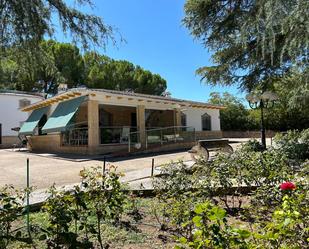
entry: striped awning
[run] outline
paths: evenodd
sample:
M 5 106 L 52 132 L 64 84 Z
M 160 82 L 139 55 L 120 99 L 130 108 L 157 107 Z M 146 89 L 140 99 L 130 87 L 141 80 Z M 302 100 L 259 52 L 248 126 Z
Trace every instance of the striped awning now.
M 76 98 L 72 99 L 62 102 L 60 102 L 54 111 L 48 119 L 46 123 L 42 128 L 42 132 L 47 133 L 64 131 L 72 118 L 80 106 L 87 96 L 83 96 Z
M 35 129 L 43 115 L 46 114 L 49 108 L 50 107 L 45 107 L 38 109 L 34 110 L 28 118 L 23 124 L 20 129 L 19 132 L 20 135 L 33 135 Z

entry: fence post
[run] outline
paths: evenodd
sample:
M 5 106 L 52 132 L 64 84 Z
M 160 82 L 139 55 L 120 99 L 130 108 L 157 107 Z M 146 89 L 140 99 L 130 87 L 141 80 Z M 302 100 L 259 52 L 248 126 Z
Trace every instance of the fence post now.
M 105 175 L 106 167 L 106 158 L 104 155 L 103 160 L 103 177 Z
M 152 158 L 152 163 L 151 176 L 152 178 L 154 175 L 154 158 Z
M 26 185 L 27 185 L 26 196 L 26 217 L 27 231 L 30 237 L 30 218 L 29 214 L 30 210 L 29 205 L 29 194 L 30 182 L 29 177 L 30 179 L 29 172 L 29 158 L 27 158 L 26 171 L 26 182 L 27 180 Z
M 131 150 L 131 134 L 129 131 L 128 142 L 128 151 L 130 154 Z

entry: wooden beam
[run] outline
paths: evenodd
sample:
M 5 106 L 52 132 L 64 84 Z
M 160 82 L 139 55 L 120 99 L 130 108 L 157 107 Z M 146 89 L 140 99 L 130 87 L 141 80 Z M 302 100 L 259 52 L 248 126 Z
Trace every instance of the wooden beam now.
M 93 97 L 95 97 L 97 95 L 94 93 L 89 94 Z
M 128 98 L 129 101 L 133 100 L 133 98 Z
M 108 99 L 112 97 L 108 95 L 104 96 Z
M 117 99 L 122 99 L 123 97 L 118 96 Z
M 138 99 L 139 102 L 142 102 L 144 100 L 142 99 Z
M 73 91 L 74 95 L 80 96 L 82 94 L 79 92 L 74 92 Z

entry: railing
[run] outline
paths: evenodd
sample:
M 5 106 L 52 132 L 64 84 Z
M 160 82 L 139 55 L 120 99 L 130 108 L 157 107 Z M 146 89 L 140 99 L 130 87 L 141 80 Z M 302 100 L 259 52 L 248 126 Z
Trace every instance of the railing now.
M 136 127 L 124 126 L 102 126 L 104 127 L 100 127 L 100 144 L 127 144 L 129 140 L 129 136 L 130 132 L 134 132 L 138 129 Z
M 195 130 L 193 127 L 183 126 L 174 126 L 170 127 L 167 127 L 151 129 L 146 129 L 145 134 L 145 145 L 146 149 L 152 145 L 161 145 L 169 143 L 186 142 L 192 142 L 196 141 Z M 142 145 L 140 139 L 140 130 L 135 132 L 130 132 L 129 136 L 128 147 L 128 151 L 131 152 L 132 148 L 139 149 L 143 146 Z
M 66 131 L 62 132 L 62 145 L 67 146 L 67 145 L 74 146 L 87 146 L 88 144 L 88 128 L 74 128 Z

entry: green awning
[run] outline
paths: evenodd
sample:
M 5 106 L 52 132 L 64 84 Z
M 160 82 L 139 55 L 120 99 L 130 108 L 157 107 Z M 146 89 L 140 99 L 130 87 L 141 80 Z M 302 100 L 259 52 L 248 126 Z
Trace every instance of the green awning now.
M 66 127 L 76 112 L 83 101 L 85 100 L 86 96 L 83 96 L 76 98 L 62 102 L 60 102 L 52 114 L 48 119 L 46 123 L 42 128 L 42 132 L 47 133 L 65 131 Z
M 48 109 L 48 107 L 44 107 L 39 109 L 34 110 L 28 118 L 23 124 L 19 131 L 19 134 L 22 135 L 32 135 L 34 131 L 34 130 L 38 124 L 43 115 L 47 113 Z

